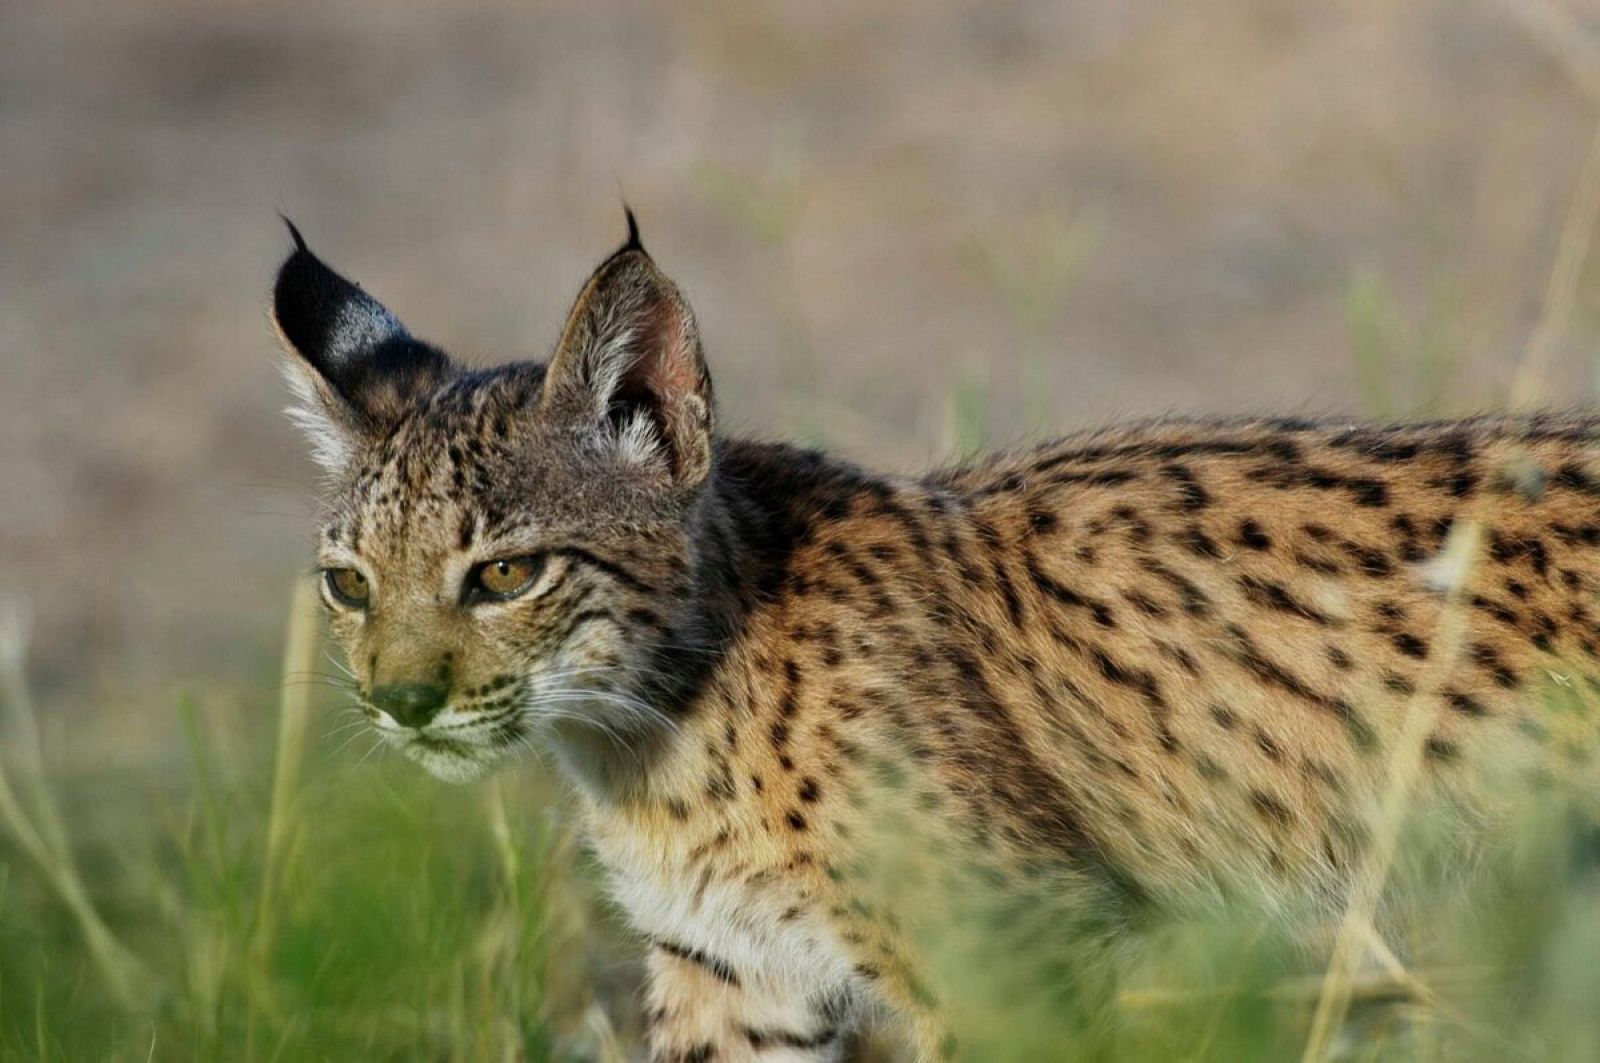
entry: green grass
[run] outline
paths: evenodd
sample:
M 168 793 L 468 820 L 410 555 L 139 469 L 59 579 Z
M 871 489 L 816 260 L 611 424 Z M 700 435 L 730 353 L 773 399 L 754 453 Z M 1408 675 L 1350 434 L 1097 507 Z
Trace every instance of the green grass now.
M 115 928 L 146 958 L 164 987 L 153 1013 L 129 1015 L 116 1007 L 74 923 L 23 867 L 7 859 L 4 901 L 0 906 L 0 1052 L 7 1056 L 69 1059 L 142 1057 L 153 1040 L 158 1058 L 451 1058 L 552 1057 L 584 994 L 574 981 L 559 986 L 558 948 L 581 957 L 585 945 L 573 937 L 587 914 L 566 894 L 581 883 L 556 880 L 573 874 L 570 841 L 541 809 L 549 799 L 538 788 L 509 780 L 502 785 L 508 805 L 520 809 L 506 849 L 494 837 L 487 798 L 501 789 L 448 789 L 421 777 L 412 765 L 322 762 L 309 776 L 303 796 L 304 817 L 283 870 L 276 934 L 264 951 L 254 947 L 264 836 L 264 794 L 252 779 L 231 787 L 201 776 L 187 808 L 148 807 L 135 818 L 162 824 L 153 845 L 100 856 L 103 873 L 90 876 Z
M 563 818 L 552 813 L 560 791 L 533 766 L 478 787 L 437 785 L 408 763 L 368 755 L 369 738 L 336 753 L 349 735 L 334 734 L 290 751 L 304 760 L 292 796 L 274 801 L 274 715 L 268 703 L 225 708 L 183 699 L 170 721 L 188 740 L 188 777 L 179 788 L 153 777 L 147 792 L 122 795 L 118 835 L 109 843 L 49 851 L 47 867 L 0 833 L 0 1059 L 373 1059 L 602 1058 L 614 1037 L 595 999 L 630 975 Z M 119 990 L 115 964 L 89 947 L 83 926 L 54 884 L 60 874 L 80 874 L 94 907 L 135 968 L 132 991 Z M 44 822 L 50 797 L 29 786 L 28 821 Z M 30 774 L 15 744 L 7 744 L 12 777 L 19 784 Z M 275 811 L 289 818 L 269 872 L 268 840 L 279 823 Z M 327 732 L 333 709 L 319 705 L 311 734 Z
M 1346 296 L 1346 321 L 1351 343 L 1357 387 L 1367 411 L 1380 420 L 1441 415 L 1448 404 L 1450 384 L 1457 379 L 1456 358 L 1462 345 L 1459 330 L 1461 307 L 1458 293 L 1450 285 L 1441 285 L 1421 312 L 1408 315 L 1402 302 L 1393 294 L 1381 273 L 1361 271 L 1350 280 Z

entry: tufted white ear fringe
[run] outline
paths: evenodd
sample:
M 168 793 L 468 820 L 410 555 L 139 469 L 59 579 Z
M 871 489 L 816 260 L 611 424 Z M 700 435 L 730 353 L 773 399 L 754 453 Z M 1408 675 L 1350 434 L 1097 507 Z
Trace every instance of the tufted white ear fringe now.
M 311 378 L 312 370 L 291 356 L 282 363 L 282 374 L 295 399 L 295 403 L 285 408 L 285 414 L 303 433 L 308 440 L 313 461 L 329 476 L 337 475 L 346 468 L 354 453 L 354 441 L 349 427 L 328 409 L 329 398 Z
M 632 315 L 632 307 L 618 307 L 602 318 L 597 331 L 605 339 L 584 357 L 590 369 L 589 387 L 596 405 L 596 415 L 603 426 L 607 423 L 606 412 L 626 376 L 644 354 L 635 346 L 639 338 L 638 331 L 634 326 L 620 323 Z M 667 442 L 660 434 L 653 420 L 640 410 L 614 426 L 602 427 L 600 437 L 602 444 L 628 464 L 640 466 L 665 459 Z
M 620 325 L 614 320 L 622 315 L 614 313 L 608 315 L 599 322 L 596 334 L 597 348 L 584 353 L 584 361 L 589 368 L 588 385 L 598 406 L 597 412 L 603 416 L 612 397 L 620 387 L 625 376 L 641 355 L 635 348 L 636 330 L 632 325 Z
M 665 442 L 660 436 L 652 419 L 642 411 L 637 411 L 615 429 L 607 441 L 624 463 L 631 465 L 644 465 L 664 459 Z

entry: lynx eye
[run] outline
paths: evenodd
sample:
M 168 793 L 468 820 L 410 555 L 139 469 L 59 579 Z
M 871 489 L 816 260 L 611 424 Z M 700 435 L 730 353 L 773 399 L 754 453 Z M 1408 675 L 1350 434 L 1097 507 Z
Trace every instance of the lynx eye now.
M 356 569 L 348 568 L 331 568 L 324 571 L 324 580 L 330 594 L 338 603 L 350 608 L 361 609 L 367 606 L 371 593 L 370 584 L 364 575 Z
M 468 603 L 479 601 L 506 601 L 520 596 L 529 590 L 544 568 L 544 557 L 535 555 L 517 558 L 492 560 L 475 566 L 468 575 L 465 588 L 465 598 Z

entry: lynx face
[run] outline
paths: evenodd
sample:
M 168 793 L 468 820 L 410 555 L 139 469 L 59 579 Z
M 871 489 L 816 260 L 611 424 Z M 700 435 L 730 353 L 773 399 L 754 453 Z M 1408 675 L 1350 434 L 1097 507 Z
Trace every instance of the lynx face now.
M 710 467 L 711 396 L 692 315 L 673 284 L 658 271 L 634 234 L 586 283 L 549 365 L 519 363 L 485 371 L 459 369 L 440 350 L 412 338 L 386 309 L 316 259 L 295 232 L 297 248 L 281 269 L 275 290 L 274 317 L 290 355 L 289 378 L 302 403 L 292 414 L 307 428 L 330 481 L 328 517 L 319 539 L 320 586 L 334 632 L 348 654 L 365 714 L 380 734 L 441 779 L 471 780 L 544 730 L 579 777 L 609 744 L 641 748 L 673 726 L 637 692 L 649 686 L 655 655 L 672 652 L 695 572 L 691 527 Z

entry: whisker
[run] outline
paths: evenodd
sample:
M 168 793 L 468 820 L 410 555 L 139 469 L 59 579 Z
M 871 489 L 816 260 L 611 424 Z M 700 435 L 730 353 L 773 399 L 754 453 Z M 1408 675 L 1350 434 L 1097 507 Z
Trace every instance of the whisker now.
M 310 676 L 298 678 L 288 678 L 279 683 L 279 688 L 284 689 L 298 687 L 314 686 L 347 691 L 355 691 L 355 686 L 347 681 L 325 676 Z
M 353 670 L 344 663 L 339 661 L 331 652 L 324 650 L 323 653 L 324 658 L 340 672 L 353 681 L 357 679 Z
M 362 728 L 367 724 L 363 718 L 357 720 L 349 721 L 327 730 L 323 736 L 325 741 L 330 741 L 347 732 Z
M 676 733 L 680 730 L 678 722 L 653 705 L 639 699 L 613 691 L 597 690 L 557 690 L 540 692 L 535 696 L 536 700 L 559 700 L 564 702 L 585 701 L 597 702 L 626 709 L 645 719 L 656 723 Z
M 338 747 L 328 754 L 329 759 L 335 758 L 347 748 L 352 743 L 366 733 L 364 730 L 356 730 L 345 739 Z
M 559 709 L 554 711 L 546 710 L 541 712 L 539 722 L 566 721 L 584 725 L 600 732 L 620 747 L 634 753 L 632 746 L 618 733 L 610 722 L 598 717 L 568 712 Z

